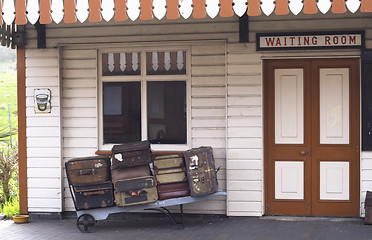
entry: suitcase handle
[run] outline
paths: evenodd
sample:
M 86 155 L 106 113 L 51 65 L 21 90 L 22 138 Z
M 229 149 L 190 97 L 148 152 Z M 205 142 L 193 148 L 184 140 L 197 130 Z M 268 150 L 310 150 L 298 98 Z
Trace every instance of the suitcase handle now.
M 81 176 L 90 175 L 95 175 L 95 169 L 83 169 L 85 170 L 81 169 L 80 169 L 79 173 Z

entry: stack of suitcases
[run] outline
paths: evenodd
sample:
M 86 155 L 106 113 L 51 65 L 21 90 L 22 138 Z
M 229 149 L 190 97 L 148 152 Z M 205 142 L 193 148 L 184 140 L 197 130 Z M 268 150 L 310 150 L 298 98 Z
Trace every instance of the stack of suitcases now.
M 65 163 L 65 168 L 71 192 L 74 202 L 76 210 L 83 210 L 95 208 L 109 207 L 115 204 L 122 207 L 149 203 L 167 199 L 188 196 L 199 196 L 208 195 L 216 192 L 218 185 L 212 147 L 202 147 L 190 149 L 182 154 L 168 154 L 151 157 L 150 145 L 149 140 L 119 145 L 115 145 L 112 149 L 112 153 L 111 157 L 105 156 L 97 156 L 81 158 L 74 158 Z M 149 168 L 152 162 L 153 171 Z
M 94 157 L 74 158 L 65 163 L 65 167 L 68 180 L 73 197 L 76 210 L 81 210 L 95 208 L 108 207 L 114 205 L 113 194 L 113 188 L 112 183 L 110 180 L 110 174 L 109 170 L 110 166 L 110 158 L 103 156 L 92 156 Z
M 163 155 L 155 157 L 153 165 L 154 174 L 156 178 L 158 186 L 158 191 L 159 199 L 161 200 L 186 196 L 190 196 L 190 191 L 189 184 L 187 180 L 186 171 L 184 160 L 182 156 L 178 154 L 170 154 L 168 155 Z
M 112 160 L 111 171 L 112 181 L 114 185 L 114 190 L 115 202 L 117 206 L 129 206 L 154 202 L 158 200 L 157 187 L 156 189 L 157 183 L 154 176 L 151 175 L 149 164 L 152 161 L 149 141 L 141 141 L 143 142 L 138 142 L 119 145 L 115 145 L 112 149 Z

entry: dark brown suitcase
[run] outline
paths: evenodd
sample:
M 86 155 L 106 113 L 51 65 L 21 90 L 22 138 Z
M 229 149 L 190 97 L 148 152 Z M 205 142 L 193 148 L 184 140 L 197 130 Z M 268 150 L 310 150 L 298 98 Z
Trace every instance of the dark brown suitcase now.
M 182 183 L 166 184 L 157 186 L 158 190 L 158 196 L 159 200 L 163 200 L 173 198 L 188 196 L 190 196 L 190 190 L 188 182 L 184 182 Z
M 216 192 L 218 187 L 215 165 L 215 162 L 213 156 L 213 151 L 211 147 L 201 147 L 197 148 L 194 148 L 187 151 L 184 154 L 187 175 L 190 187 L 191 196 L 199 196 L 211 194 Z
M 146 141 L 137 142 L 124 144 L 120 145 L 114 145 L 112 149 L 112 164 L 111 169 L 115 169 L 122 168 L 144 165 L 151 163 L 151 158 L 150 143 L 147 139 Z
M 69 184 L 92 184 L 105 182 L 110 180 L 109 168 L 110 166 L 110 158 L 106 156 L 93 156 L 89 157 L 79 158 L 74 158 L 65 163 L 65 168 L 68 179 Z
M 132 178 L 149 176 L 151 175 L 150 173 L 150 169 L 149 165 L 142 165 L 144 166 L 139 166 L 126 168 L 118 169 L 112 169 L 111 172 L 112 181 L 113 183 L 117 181 L 118 180 L 128 179 Z
M 367 191 L 364 205 L 365 209 L 365 213 L 364 224 L 367 225 L 371 225 L 372 223 L 372 193 L 371 191 Z
M 96 208 L 100 208 L 112 206 L 114 204 L 113 193 L 113 187 L 111 181 L 106 182 L 97 184 L 89 185 L 74 185 L 72 186 L 75 197 L 75 206 L 76 210 L 82 210 Z
M 158 197 L 155 177 L 150 176 L 148 177 L 142 177 L 130 179 L 123 180 L 119 180 L 114 183 L 114 188 L 115 202 L 117 206 L 128 206 L 144 204 L 154 202 L 158 200 Z

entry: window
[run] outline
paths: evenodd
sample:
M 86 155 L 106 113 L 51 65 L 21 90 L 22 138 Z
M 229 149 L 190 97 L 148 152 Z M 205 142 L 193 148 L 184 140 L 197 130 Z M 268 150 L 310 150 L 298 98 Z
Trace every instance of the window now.
M 122 51 L 118 52 L 101 52 L 100 57 L 101 62 L 100 87 L 100 149 L 108 149 L 114 144 L 126 143 L 148 139 L 153 144 L 164 150 L 179 150 L 173 146 L 187 146 L 187 138 L 188 107 L 187 94 L 187 78 L 186 51 L 141 51 L 133 52 Z

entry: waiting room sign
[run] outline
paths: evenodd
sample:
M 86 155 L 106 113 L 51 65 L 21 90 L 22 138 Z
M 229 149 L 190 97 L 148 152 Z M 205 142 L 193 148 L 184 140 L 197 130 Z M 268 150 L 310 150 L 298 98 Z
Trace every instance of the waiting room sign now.
M 282 50 L 284 49 L 288 50 L 311 49 L 330 49 L 334 48 L 353 49 L 360 49 L 364 48 L 364 32 L 360 31 L 356 32 L 328 32 L 306 33 L 302 32 L 292 33 L 256 33 L 256 44 L 257 51 L 270 50 Z

